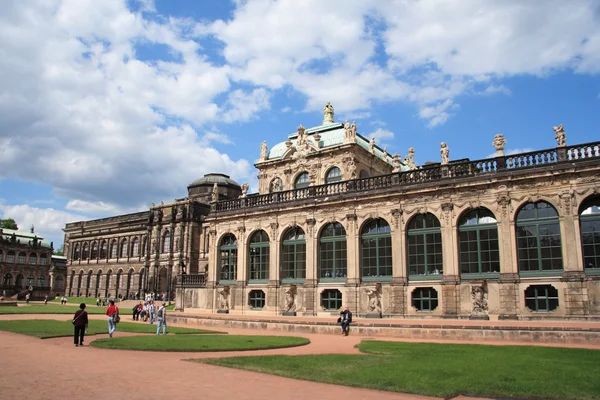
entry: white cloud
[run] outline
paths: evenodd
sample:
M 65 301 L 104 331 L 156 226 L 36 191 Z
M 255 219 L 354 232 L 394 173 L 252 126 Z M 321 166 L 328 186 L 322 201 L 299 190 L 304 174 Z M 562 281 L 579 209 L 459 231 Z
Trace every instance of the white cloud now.
M 380 128 L 378 128 L 378 129 L 366 135 L 365 137 L 369 138 L 369 139 L 373 137 L 378 140 L 380 141 L 384 141 L 387 139 L 393 139 L 394 137 L 394 133 L 388 130 Z
M 444 123 L 452 114 L 449 112 L 458 108 L 458 105 L 454 104 L 452 100 L 448 99 L 443 102 L 433 106 L 428 106 L 422 107 L 419 111 L 419 118 L 429 120 L 427 126 L 431 128 Z
M 3 218 L 12 218 L 18 223 L 20 230 L 28 230 L 31 225 L 34 225 L 35 231 L 47 240 L 55 242 L 55 249 L 63 242 L 64 234 L 62 231 L 66 223 L 77 221 L 86 220 L 87 218 L 81 215 L 69 213 L 51 208 L 38 208 L 27 205 L 8 205 L 0 204 L 0 208 Z
M 512 91 L 505 86 L 503 85 L 489 85 L 482 93 L 482 94 L 489 95 L 494 95 L 492 94 L 500 93 L 506 95 L 511 95 Z
M 233 144 L 233 143 L 226 134 L 208 131 L 204 133 L 203 138 L 208 144 L 212 141 L 217 142 L 224 144 Z
M 245 92 L 239 89 L 230 92 L 226 104 L 226 109 L 223 116 L 223 120 L 227 122 L 246 121 L 250 120 L 256 113 L 270 107 L 270 94 L 265 88 L 257 88 L 250 92 Z
M 64 208 L 67 210 L 95 215 L 112 215 L 128 213 L 139 211 L 148 208 L 143 206 L 136 208 L 123 208 L 116 205 L 98 201 L 70 200 Z

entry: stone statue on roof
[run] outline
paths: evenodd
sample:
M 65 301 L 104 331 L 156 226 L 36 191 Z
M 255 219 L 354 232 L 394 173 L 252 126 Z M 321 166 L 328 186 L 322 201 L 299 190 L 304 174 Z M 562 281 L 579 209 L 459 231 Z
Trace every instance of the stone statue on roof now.
M 263 161 L 267 159 L 268 155 L 268 149 L 266 141 L 263 141 L 261 147 L 260 156 L 260 160 Z
M 392 172 L 396 173 L 401 171 L 401 158 L 399 154 L 394 154 L 392 158 L 392 162 L 393 170 Z
M 370 140 L 369 145 L 369 149 L 370 153 L 374 154 L 375 137 L 372 137 Z
M 327 124 L 334 123 L 334 109 L 330 102 L 328 102 L 326 106 L 324 108 L 324 114 L 323 125 Z
M 557 147 L 562 147 L 566 146 L 566 131 L 565 133 L 563 123 L 559 125 L 552 128 L 555 132 L 555 138 L 557 142 Z
M 242 194 L 241 192 L 241 197 L 244 198 L 248 195 L 247 194 L 249 187 L 248 183 L 243 183 L 241 186 Z
M 494 140 L 492 144 L 496 149 L 496 157 L 499 157 L 504 156 L 504 147 L 506 143 L 506 141 L 503 134 L 499 134 L 495 135 Z
M 408 153 L 404 160 L 405 164 L 407 164 L 410 170 L 414 170 L 417 168 L 416 164 L 414 160 L 415 149 L 412 147 L 408 149 Z
M 356 142 L 356 124 L 354 121 L 351 126 L 347 119 L 344 125 L 344 143 L 352 143 Z
M 440 155 L 441 153 L 442 164 L 448 164 L 449 162 L 449 149 L 446 143 L 445 142 L 441 142 Z
M 213 186 L 211 198 L 211 202 L 217 202 L 218 200 L 218 184 L 215 182 Z
M 388 158 L 387 147 L 384 147 L 382 157 L 385 162 L 387 162 Z

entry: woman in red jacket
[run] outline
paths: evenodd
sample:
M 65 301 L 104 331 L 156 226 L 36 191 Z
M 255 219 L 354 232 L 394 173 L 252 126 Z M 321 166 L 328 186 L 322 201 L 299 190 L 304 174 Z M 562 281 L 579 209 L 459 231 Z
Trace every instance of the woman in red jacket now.
M 111 338 L 116 329 L 116 323 L 118 322 L 119 316 L 119 312 L 118 308 L 115 304 L 114 300 L 110 300 L 106 312 L 108 322 L 109 336 Z

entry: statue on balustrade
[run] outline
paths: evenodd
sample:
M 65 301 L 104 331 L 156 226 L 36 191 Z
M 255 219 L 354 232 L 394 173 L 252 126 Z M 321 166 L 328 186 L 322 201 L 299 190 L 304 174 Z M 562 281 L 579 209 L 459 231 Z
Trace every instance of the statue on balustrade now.
M 247 194 L 249 187 L 248 183 L 243 183 L 241 186 L 241 188 L 242 192 L 241 197 L 244 198 L 248 195 Z
M 414 160 L 415 149 L 412 147 L 411 146 L 408 150 L 408 153 L 404 160 L 405 164 L 407 164 L 410 170 L 415 170 L 417 167 Z
M 442 164 L 448 164 L 449 162 L 449 149 L 446 143 L 445 142 L 441 142 L 441 147 L 440 151 L 442 162 Z
M 370 153 L 374 154 L 375 137 L 372 137 L 370 140 L 369 145 L 369 149 Z
M 557 142 L 557 147 L 562 147 L 566 146 L 566 132 L 565 132 L 563 124 L 561 124 L 557 126 L 552 127 L 555 132 L 555 138 Z
M 324 114 L 323 125 L 331 123 L 334 123 L 334 109 L 330 102 L 328 102 L 326 106 L 325 106 L 323 110 Z
M 211 198 L 211 202 L 217 202 L 219 197 L 218 190 L 218 184 L 215 182 L 213 186 Z
M 506 141 L 503 134 L 499 134 L 495 135 L 494 140 L 492 144 L 496 149 L 496 157 L 500 157 L 504 156 L 504 149 L 506 142 Z
M 260 160 L 263 161 L 267 159 L 268 155 L 268 149 L 266 141 L 263 141 L 261 147 L 260 156 Z

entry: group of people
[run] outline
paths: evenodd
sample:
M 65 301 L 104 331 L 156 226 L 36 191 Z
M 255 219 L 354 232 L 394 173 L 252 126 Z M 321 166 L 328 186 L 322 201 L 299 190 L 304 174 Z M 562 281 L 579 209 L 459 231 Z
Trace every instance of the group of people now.
M 157 330 L 156 334 L 159 335 L 162 326 L 163 334 L 166 334 L 167 327 L 167 323 L 166 319 L 167 313 L 166 306 L 167 308 L 167 303 L 162 303 L 162 305 L 157 308 L 157 306 L 153 300 L 149 300 L 143 303 L 141 302 L 133 307 L 132 312 L 134 321 L 150 322 L 148 323 L 152 325 L 156 319 L 157 323 Z

